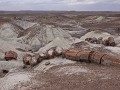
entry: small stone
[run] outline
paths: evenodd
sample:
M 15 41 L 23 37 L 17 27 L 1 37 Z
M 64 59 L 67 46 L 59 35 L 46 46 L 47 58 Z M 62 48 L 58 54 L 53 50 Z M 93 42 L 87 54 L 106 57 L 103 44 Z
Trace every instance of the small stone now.
M 46 66 L 51 64 L 49 63 L 51 62 L 46 62 L 45 64 Z

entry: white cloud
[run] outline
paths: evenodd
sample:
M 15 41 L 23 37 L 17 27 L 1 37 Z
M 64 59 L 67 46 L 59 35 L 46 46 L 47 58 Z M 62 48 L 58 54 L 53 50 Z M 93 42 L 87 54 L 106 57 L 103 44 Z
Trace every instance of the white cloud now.
M 73 5 L 84 4 L 82 5 L 86 4 L 90 4 L 103 3 L 120 3 L 120 0 L 0 0 L 0 3 L 13 4 L 24 4 L 35 3 L 40 4 L 38 3 L 43 4 L 41 3 L 46 4 L 60 4 Z
M 60 2 L 60 0 L 0 0 L 0 3 L 4 3 L 13 4 L 25 4 L 34 3 L 32 4 L 37 3 L 42 3 L 40 4 L 45 3 L 55 3 L 56 1 Z
M 74 5 L 83 4 L 81 5 L 92 4 L 103 3 L 110 4 L 108 3 L 115 4 L 115 3 L 118 4 L 119 3 L 120 5 L 120 0 L 63 0 L 63 3 L 65 3 L 69 5 Z
M 0 0 L 0 10 L 99 10 L 97 9 L 102 10 L 120 10 L 120 0 Z

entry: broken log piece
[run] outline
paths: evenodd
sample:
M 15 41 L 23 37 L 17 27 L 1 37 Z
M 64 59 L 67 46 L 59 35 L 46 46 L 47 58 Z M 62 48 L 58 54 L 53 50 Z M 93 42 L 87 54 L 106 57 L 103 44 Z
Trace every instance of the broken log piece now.
M 50 58 L 48 57 L 50 56 L 46 53 L 39 53 L 40 57 L 42 60 Z
M 34 55 L 26 54 L 23 58 L 23 62 L 25 65 L 29 65 L 34 66 L 38 64 L 43 60 L 40 55 L 39 53 L 34 53 Z
M 64 57 L 64 58 L 77 61 L 87 62 L 91 62 L 99 64 L 108 65 L 120 65 L 120 59 L 117 59 L 116 57 L 103 53 L 96 51 L 85 50 L 81 51 L 75 50 L 63 50 L 62 54 Z
M 10 50 L 10 51 L 5 52 L 5 57 L 4 58 L 8 61 L 9 60 L 13 60 L 11 59 L 17 60 L 17 56 L 18 56 L 16 52 Z
M 32 57 L 32 55 L 28 54 L 26 54 L 23 58 L 23 63 L 26 65 L 31 65 Z
M 40 63 L 43 59 L 41 58 L 39 53 L 33 53 L 36 54 L 32 56 L 32 61 L 30 63 L 31 66 L 34 66 Z
M 62 50 L 64 50 L 60 47 L 56 47 L 55 51 L 55 55 L 58 56 L 60 56 L 62 54 Z
M 36 61 L 38 62 L 36 63 L 39 63 L 43 60 L 40 55 L 39 53 L 35 53 L 35 55 L 33 56 Z
M 84 40 L 90 42 L 92 39 L 93 38 L 87 38 Z
M 97 40 L 97 44 L 103 44 L 103 40 L 99 40 L 101 39 Z
M 52 47 L 54 48 L 50 48 L 48 51 L 47 49 L 48 59 L 51 59 L 55 57 L 56 56 L 55 51 L 55 47 Z
M 109 65 L 118 66 L 120 65 L 120 59 L 117 58 L 113 56 L 107 54 L 103 56 L 101 60 L 101 64 L 105 65 Z
M 105 56 L 105 54 L 100 52 L 94 51 L 92 55 L 91 56 L 91 62 L 98 63 L 96 64 L 101 64 L 101 60 L 104 54 Z
M 92 43 L 96 44 L 97 42 L 97 38 L 93 37 L 91 41 L 89 42 Z
M 103 53 L 95 51 L 91 56 L 91 62 L 97 63 L 97 64 L 110 65 L 120 64 L 120 59 L 118 59 L 115 57 L 108 54 Z
M 109 42 L 106 38 L 103 42 L 103 45 L 108 46 L 109 46 Z
M 63 49 L 62 55 L 64 58 L 73 60 L 78 61 L 83 61 L 81 62 L 85 61 L 83 62 L 89 62 L 89 55 L 91 51 L 83 50 L 84 51 L 72 50 L 68 50 L 64 51 Z
M 110 37 L 108 38 L 109 46 L 116 46 L 116 45 L 115 41 L 113 37 Z

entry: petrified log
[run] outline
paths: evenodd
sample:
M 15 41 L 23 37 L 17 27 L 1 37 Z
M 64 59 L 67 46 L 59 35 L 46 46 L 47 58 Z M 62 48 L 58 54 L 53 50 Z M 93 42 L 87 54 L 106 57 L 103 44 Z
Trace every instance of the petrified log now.
M 86 38 L 85 41 L 87 41 L 91 43 L 97 43 L 97 38 L 93 37 L 94 38 Z
M 39 53 L 40 57 L 42 60 L 50 58 L 48 57 L 50 56 L 46 53 Z
M 116 45 L 115 41 L 113 37 L 110 37 L 108 38 L 109 46 L 116 46 Z
M 103 37 L 99 37 L 98 40 L 103 40 Z
M 77 61 L 88 62 L 93 62 L 94 63 L 106 65 L 107 64 L 111 65 L 120 64 L 120 59 L 118 59 L 115 57 L 108 54 L 103 53 L 96 51 L 85 50 L 81 51 L 75 50 L 63 50 L 62 55 L 63 57 L 68 59 Z
M 12 51 L 9 51 L 5 52 L 5 57 L 4 57 L 7 61 L 10 60 L 14 59 L 17 60 L 17 56 L 18 56 L 16 52 Z
M 23 63 L 26 65 L 31 65 L 32 57 L 32 55 L 28 54 L 26 54 L 23 58 Z
M 90 62 L 89 57 L 89 55 L 91 51 L 87 50 L 85 50 L 81 51 L 72 49 L 70 50 L 63 50 L 62 53 L 62 57 L 66 58 L 67 59 L 75 60 L 76 61 L 81 61 Z
M 53 57 L 60 56 L 62 53 L 62 48 L 58 47 L 54 47 L 50 48 L 49 50 L 47 50 L 46 54 L 47 52 L 48 58 L 48 59 L 55 58 Z
M 101 59 L 105 54 L 97 51 L 93 51 L 93 52 L 90 57 L 91 57 L 91 61 L 95 63 L 101 64 Z
M 62 54 L 62 50 L 64 50 L 60 47 L 56 47 L 55 52 L 56 56 L 60 56 Z
M 92 43 L 97 43 L 97 38 L 93 37 L 91 41 L 89 42 Z
M 34 55 L 26 54 L 23 58 L 23 62 L 25 65 L 29 65 L 34 66 L 38 64 L 43 60 L 40 55 L 39 53 L 34 53 Z
M 99 37 L 97 41 L 97 44 L 103 44 L 103 38 L 101 37 Z
M 97 40 L 97 44 L 103 44 L 103 41 L 101 40 Z
M 93 38 L 87 38 L 84 40 L 90 42 L 92 39 Z
M 33 53 L 36 55 L 33 55 L 31 63 L 32 66 L 34 66 L 40 63 L 43 59 L 41 58 L 39 53 Z
M 54 47 L 50 48 L 48 51 L 47 49 L 48 59 L 54 58 L 56 55 L 56 47 Z
M 106 38 L 103 42 L 103 45 L 108 46 L 109 46 L 109 42 Z

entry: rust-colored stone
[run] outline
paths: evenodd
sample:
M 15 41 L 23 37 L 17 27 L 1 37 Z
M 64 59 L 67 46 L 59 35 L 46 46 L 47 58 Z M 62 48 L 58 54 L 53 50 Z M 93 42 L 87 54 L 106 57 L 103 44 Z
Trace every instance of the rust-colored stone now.
M 17 56 L 18 56 L 16 52 L 12 51 L 9 51 L 5 52 L 5 57 L 3 57 L 7 60 L 11 60 L 13 59 L 17 60 Z
M 89 53 L 92 51 L 86 50 L 81 51 L 72 49 L 70 50 L 63 50 L 62 53 L 62 57 L 73 60 L 80 61 L 88 61 L 89 57 Z

